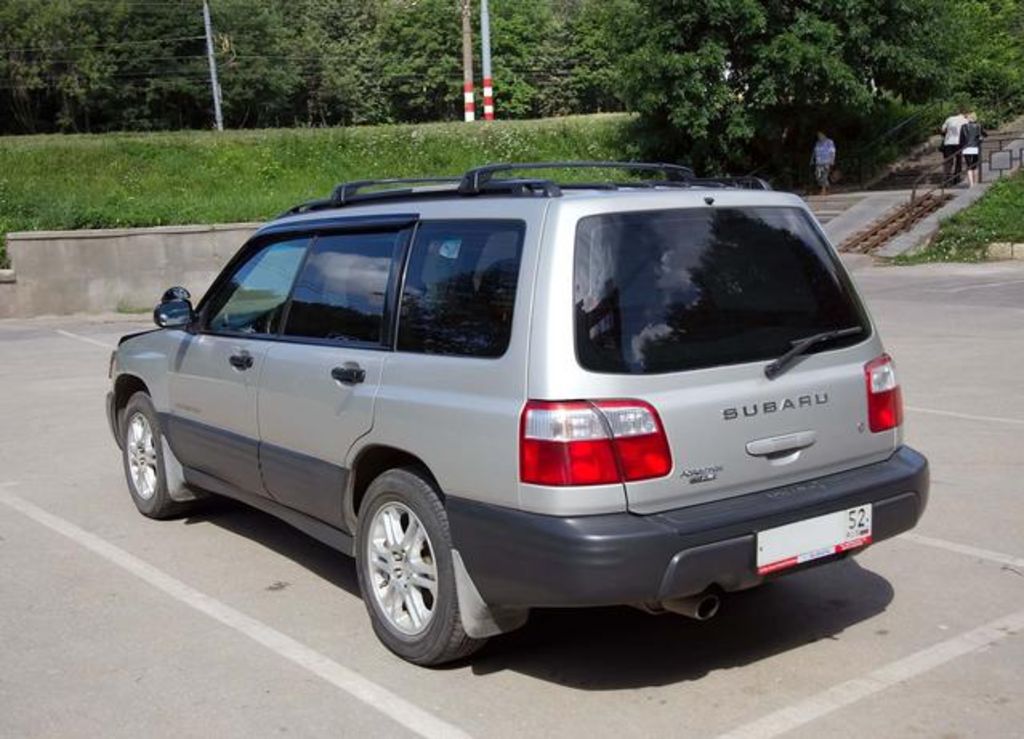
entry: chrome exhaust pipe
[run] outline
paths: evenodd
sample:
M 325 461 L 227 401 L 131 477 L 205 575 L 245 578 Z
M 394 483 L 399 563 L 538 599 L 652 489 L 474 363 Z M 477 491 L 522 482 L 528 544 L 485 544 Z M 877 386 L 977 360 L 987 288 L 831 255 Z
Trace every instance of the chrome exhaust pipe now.
M 692 618 L 699 621 L 707 621 L 716 615 L 720 606 L 720 599 L 718 595 L 713 593 L 706 593 L 698 595 L 665 600 L 660 604 L 665 610 Z

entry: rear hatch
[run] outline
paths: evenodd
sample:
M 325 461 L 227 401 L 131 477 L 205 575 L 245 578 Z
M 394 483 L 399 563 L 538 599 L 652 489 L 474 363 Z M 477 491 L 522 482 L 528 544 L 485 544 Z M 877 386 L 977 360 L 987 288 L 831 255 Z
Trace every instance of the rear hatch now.
M 794 483 L 886 458 L 899 442 L 899 427 L 875 433 L 869 425 L 865 365 L 881 354 L 881 344 L 847 276 L 806 211 L 797 207 L 710 207 L 602 214 L 583 218 L 578 223 L 574 270 L 576 355 L 581 367 L 591 373 L 614 376 L 618 397 L 646 401 L 656 410 L 667 436 L 674 466 L 669 476 L 625 483 L 628 508 L 639 513 L 655 512 Z M 770 380 L 764 369 L 806 337 L 843 329 L 842 335 L 816 343 Z

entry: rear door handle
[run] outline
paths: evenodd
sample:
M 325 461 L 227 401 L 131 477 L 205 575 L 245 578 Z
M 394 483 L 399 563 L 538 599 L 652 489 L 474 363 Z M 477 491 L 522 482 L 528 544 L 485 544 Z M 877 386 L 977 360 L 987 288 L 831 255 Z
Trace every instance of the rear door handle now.
M 242 371 L 248 370 L 253 366 L 254 360 L 252 355 L 245 351 L 242 351 L 238 353 L 230 355 L 229 359 L 229 363 L 235 368 Z
M 365 370 L 352 361 L 340 367 L 334 367 L 331 371 L 331 375 L 333 379 L 343 384 L 350 385 L 358 384 L 364 382 L 366 374 Z
M 794 451 L 808 447 L 814 444 L 816 440 L 816 433 L 811 430 L 755 440 L 750 442 L 746 446 L 747 452 L 754 456 L 767 456 Z

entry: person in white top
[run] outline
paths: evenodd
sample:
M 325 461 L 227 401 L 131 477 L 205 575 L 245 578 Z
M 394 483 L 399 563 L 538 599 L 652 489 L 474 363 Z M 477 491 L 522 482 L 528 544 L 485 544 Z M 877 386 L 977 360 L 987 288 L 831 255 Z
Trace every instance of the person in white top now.
M 961 145 L 960 141 L 961 129 L 968 121 L 966 108 L 961 108 L 960 112 L 947 118 L 941 126 L 941 132 L 943 136 L 943 141 L 940 149 L 943 159 L 944 180 L 948 183 L 951 179 L 955 182 L 960 182 L 962 170 L 962 157 L 960 153 Z

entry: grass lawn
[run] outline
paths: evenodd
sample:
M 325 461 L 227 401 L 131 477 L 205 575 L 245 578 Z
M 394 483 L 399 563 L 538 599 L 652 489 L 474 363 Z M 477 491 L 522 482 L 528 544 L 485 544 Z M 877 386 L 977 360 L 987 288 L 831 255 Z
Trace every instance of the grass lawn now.
M 301 201 L 326 196 L 338 182 L 365 178 L 455 174 L 488 162 L 546 160 L 632 158 L 626 114 L 608 114 L 540 120 L 381 126 L 320 129 L 280 129 L 255 131 L 7 137 L 0 138 L 0 237 L 11 231 L 142 226 L 265 220 Z M 6 259 L 0 240 L 0 267 Z
M 943 222 L 938 233 L 927 248 L 913 255 L 898 257 L 895 261 L 899 264 L 948 261 L 971 262 L 985 260 L 987 246 L 993 242 L 1009 242 L 1024 243 L 1024 170 L 1012 177 L 996 182 L 978 202 Z

